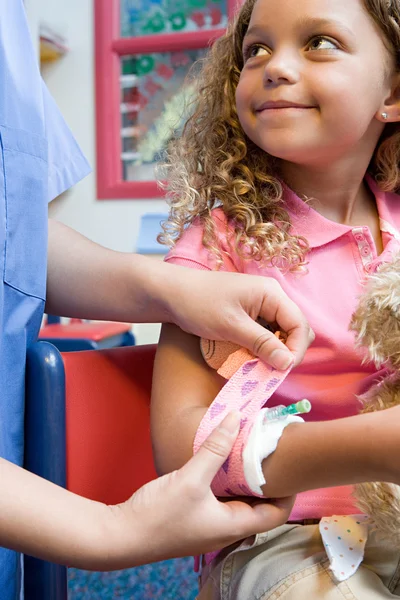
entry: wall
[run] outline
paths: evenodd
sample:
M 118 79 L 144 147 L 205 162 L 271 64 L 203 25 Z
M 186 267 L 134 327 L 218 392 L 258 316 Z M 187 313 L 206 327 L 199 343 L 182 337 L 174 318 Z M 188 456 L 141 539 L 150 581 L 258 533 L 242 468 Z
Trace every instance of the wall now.
M 42 74 L 65 119 L 75 136 L 84 153 L 95 171 L 95 128 L 93 4 L 96 0 L 24 0 L 29 24 L 37 53 L 38 49 L 39 23 L 44 22 L 66 37 L 71 51 L 58 62 L 44 66 Z M 97 201 L 96 196 L 95 172 L 51 203 L 49 210 L 50 216 L 61 221 L 99 243 L 115 250 L 130 252 L 135 250 L 141 214 L 151 212 L 166 212 L 166 203 L 162 200 L 127 200 Z M 133 327 L 137 344 L 154 343 L 158 341 L 160 325 L 156 324 L 140 324 Z
M 26 0 L 26 7 L 32 33 L 37 39 L 38 23 L 43 21 L 68 38 L 70 52 L 58 62 L 46 65 L 43 69 L 43 76 L 64 117 L 89 161 L 95 170 L 95 124 L 93 10 L 93 0 Z M 134 250 L 140 222 L 140 216 L 147 212 L 166 212 L 166 203 L 162 200 L 127 200 L 97 201 L 95 175 L 93 173 L 73 188 L 52 202 L 50 206 L 50 215 L 79 231 L 91 239 L 113 249 L 128 252 Z

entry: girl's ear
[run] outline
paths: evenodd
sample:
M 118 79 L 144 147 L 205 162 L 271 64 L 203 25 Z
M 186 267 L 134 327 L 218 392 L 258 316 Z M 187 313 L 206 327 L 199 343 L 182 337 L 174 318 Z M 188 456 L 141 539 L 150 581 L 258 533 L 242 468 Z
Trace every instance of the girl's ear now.
M 392 122 L 400 122 L 400 73 L 396 73 L 393 77 L 391 91 L 390 95 L 383 101 L 382 105 L 379 110 L 375 115 L 378 120 L 385 123 Z

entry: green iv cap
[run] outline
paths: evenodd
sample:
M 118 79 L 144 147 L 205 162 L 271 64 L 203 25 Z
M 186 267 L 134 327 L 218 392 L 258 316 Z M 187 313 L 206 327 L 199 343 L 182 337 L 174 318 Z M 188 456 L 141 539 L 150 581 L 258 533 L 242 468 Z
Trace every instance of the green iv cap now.
M 309 400 L 305 399 L 302 400 L 296 403 L 296 410 L 297 410 L 299 414 L 309 413 L 311 410 L 312 406 Z

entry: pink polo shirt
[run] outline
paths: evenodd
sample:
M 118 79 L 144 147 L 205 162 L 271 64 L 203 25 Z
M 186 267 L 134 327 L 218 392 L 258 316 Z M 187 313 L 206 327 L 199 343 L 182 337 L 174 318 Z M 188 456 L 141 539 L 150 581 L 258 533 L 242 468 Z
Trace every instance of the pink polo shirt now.
M 335 419 L 356 414 L 360 407 L 355 395 L 362 393 L 383 373 L 370 364 L 362 364 L 360 356 L 354 349 L 354 334 L 347 329 L 366 277 L 381 261 L 389 261 L 394 253 L 400 250 L 400 195 L 382 192 L 371 178 L 367 177 L 367 182 L 376 199 L 384 248 L 379 258 L 368 226 L 353 227 L 330 221 L 306 204 L 289 189 L 285 189 L 285 203 L 291 219 L 293 233 L 304 236 L 308 240 L 311 249 L 308 255 L 308 272 L 304 274 L 283 273 L 274 267 L 262 267 L 254 260 L 243 260 L 233 253 L 226 240 L 226 231 L 229 225 L 222 209 L 214 209 L 213 216 L 224 253 L 222 270 L 271 277 L 277 280 L 288 296 L 297 304 L 308 320 L 316 336 L 301 365 L 294 369 L 269 401 L 268 406 L 293 403 L 305 397 L 311 401 L 313 409 L 306 419 L 311 420 Z M 304 492 L 298 495 L 291 519 L 318 518 L 333 514 L 350 514 L 358 512 L 351 499 L 352 485 Z M 202 245 L 202 226 L 194 223 L 184 234 L 167 256 L 165 261 L 194 268 L 212 270 L 216 261 Z

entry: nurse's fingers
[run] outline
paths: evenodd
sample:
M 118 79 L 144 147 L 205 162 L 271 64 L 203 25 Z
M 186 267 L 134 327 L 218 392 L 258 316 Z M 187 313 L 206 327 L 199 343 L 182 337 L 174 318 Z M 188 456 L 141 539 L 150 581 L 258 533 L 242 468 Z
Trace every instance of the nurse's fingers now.
M 271 331 L 249 317 L 250 312 L 249 307 L 243 306 L 248 318 L 244 316 L 242 323 L 236 322 L 235 341 L 245 346 L 267 363 L 279 369 L 285 369 L 292 363 L 297 366 L 303 359 L 307 349 L 314 340 L 315 336 L 307 320 L 297 305 L 291 300 L 274 279 L 264 278 L 257 278 L 251 300 L 254 306 L 258 301 L 258 316 L 268 324 L 272 324 L 284 334 L 282 341 Z M 262 280 L 263 285 L 259 286 Z

